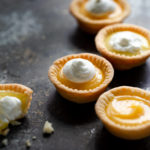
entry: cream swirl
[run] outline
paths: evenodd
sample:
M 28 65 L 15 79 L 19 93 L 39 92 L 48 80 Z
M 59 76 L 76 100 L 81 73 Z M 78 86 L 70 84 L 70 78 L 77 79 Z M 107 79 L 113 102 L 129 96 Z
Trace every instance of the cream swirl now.
M 120 96 L 121 97 L 116 97 L 108 106 L 106 110 L 109 117 L 114 121 L 119 123 L 120 124 L 124 123 L 122 124 L 132 125 L 139 124 L 143 123 L 147 121 L 150 121 L 150 103 L 147 101 L 141 98 L 132 96 L 133 97 L 129 96 L 124 97 Z
M 121 31 L 123 32 L 119 32 L 114 34 L 110 37 L 109 44 L 113 49 L 114 50 L 120 52 L 128 52 L 132 53 L 137 52 L 143 48 L 144 47 L 148 47 L 148 43 L 146 39 L 141 35 L 128 31 Z
M 10 96 L 6 96 L 0 99 L 0 120 L 4 122 L 6 122 L 11 121 L 16 119 L 20 116 L 22 112 L 21 107 L 21 102 L 18 98 Z
M 105 13 L 112 12 L 115 10 L 116 6 L 115 2 L 114 2 L 111 0 L 90 0 L 86 3 L 85 8 L 86 10 L 92 13 L 97 14 L 101 14 Z
M 95 76 L 96 72 L 94 65 L 89 61 L 85 59 L 79 58 L 75 58 L 77 59 L 73 59 L 67 62 L 64 66 L 62 70 L 65 77 L 69 80 L 76 83 L 82 83 L 86 82 L 90 80 Z

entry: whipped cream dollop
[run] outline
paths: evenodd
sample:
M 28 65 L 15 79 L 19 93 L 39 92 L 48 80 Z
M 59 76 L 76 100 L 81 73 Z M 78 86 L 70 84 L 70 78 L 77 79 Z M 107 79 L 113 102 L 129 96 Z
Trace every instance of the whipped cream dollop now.
M 83 83 L 88 81 L 92 79 L 94 76 L 96 72 L 94 65 L 89 61 L 85 59 L 79 58 L 75 58 L 77 59 L 73 59 L 67 62 L 64 66 L 62 70 L 65 77 L 69 80 L 76 83 Z
M 22 113 L 21 106 L 21 102 L 18 98 L 10 96 L 6 96 L 0 99 L 0 120 L 6 122 L 7 122 L 17 119 Z
M 147 47 L 148 45 L 148 41 L 142 36 L 132 32 L 128 31 L 121 31 L 123 32 L 119 32 L 114 34 L 110 37 L 109 43 L 112 48 L 117 51 L 122 52 L 128 52 L 132 53 L 137 52 L 144 47 Z
M 110 12 L 113 12 L 115 10 L 116 6 L 115 2 L 112 0 L 90 0 L 86 3 L 85 8 L 86 10 L 92 13 L 99 14 Z

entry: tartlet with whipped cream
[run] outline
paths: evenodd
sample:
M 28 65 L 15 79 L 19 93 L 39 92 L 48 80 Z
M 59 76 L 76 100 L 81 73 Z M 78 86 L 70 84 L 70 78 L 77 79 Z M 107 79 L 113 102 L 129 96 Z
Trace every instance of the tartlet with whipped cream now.
M 0 134 L 3 134 L 4 130 L 8 127 L 9 123 L 16 120 L 21 118 L 24 117 L 27 112 L 30 105 L 32 99 L 32 95 L 33 91 L 29 88 L 23 85 L 19 84 L 0 84 Z
M 105 126 L 112 134 L 121 138 L 128 139 L 132 140 L 139 139 L 149 136 L 150 136 L 150 92 L 148 92 L 139 88 L 132 87 L 126 86 L 122 86 L 110 90 L 106 92 L 101 95 L 96 103 L 95 108 L 97 116 L 98 116 Z
M 97 49 L 101 54 L 111 62 L 116 69 L 123 70 L 131 69 L 132 68 L 140 65 L 143 64 L 150 55 L 150 32 L 144 28 L 135 25 L 127 24 L 114 24 L 116 25 L 111 25 L 102 29 L 96 36 L 95 41 Z
M 70 11 L 77 21 L 80 27 L 85 31 L 89 33 L 96 33 L 102 28 L 105 26 L 113 24 L 122 22 L 128 15 L 130 12 L 130 8 L 126 0 L 73 0 L 70 6 Z
M 91 102 L 96 100 L 99 96 L 106 88 L 113 78 L 114 72 L 112 65 L 104 58 L 100 56 L 88 53 L 81 53 L 79 54 L 74 54 L 62 57 L 62 58 L 56 60 L 50 68 L 49 67 L 48 75 L 51 81 L 54 85 L 60 94 L 65 98 L 71 101 L 78 103 L 86 103 Z

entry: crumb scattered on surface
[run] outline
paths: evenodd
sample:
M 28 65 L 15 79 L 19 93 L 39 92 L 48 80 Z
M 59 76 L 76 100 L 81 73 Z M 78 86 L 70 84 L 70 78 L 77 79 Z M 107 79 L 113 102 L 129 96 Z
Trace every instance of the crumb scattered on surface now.
M 40 37 L 42 38 L 40 39 L 45 40 L 46 38 L 46 36 L 44 35 Z
M 8 144 L 8 139 L 3 139 L 1 143 L 4 145 L 2 146 L 7 146 Z
M 26 141 L 26 147 L 29 148 L 31 147 L 31 143 L 29 139 L 27 140 Z
M 17 126 L 21 125 L 21 122 L 17 121 L 11 121 L 10 124 L 14 126 Z
M 0 133 L 4 136 L 7 136 L 10 130 L 11 129 L 7 128 L 5 129 Z
M 32 136 L 32 140 L 36 140 L 38 138 L 36 136 Z
M 47 121 L 46 121 L 43 128 L 43 133 L 46 134 L 52 134 L 50 133 L 54 132 L 54 128 L 53 128 L 51 123 Z

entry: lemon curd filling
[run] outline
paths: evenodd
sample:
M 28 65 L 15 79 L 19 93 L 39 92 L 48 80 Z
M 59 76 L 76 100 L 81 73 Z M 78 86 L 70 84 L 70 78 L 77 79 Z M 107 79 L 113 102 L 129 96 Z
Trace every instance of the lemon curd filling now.
M 112 100 L 108 105 L 106 108 L 106 113 L 109 118 L 116 123 L 124 125 L 130 125 L 130 126 L 134 125 L 138 125 L 143 124 L 149 121 L 150 121 L 150 101 L 147 100 L 143 98 L 135 96 L 131 96 L 125 95 L 123 96 L 115 96 Z
M 9 106 L 6 108 L 9 110 L 5 110 L 6 106 L 8 105 L 7 102 L 8 104 L 8 99 L 6 98 L 14 98 L 18 100 L 19 102 L 20 100 L 19 105 L 22 105 L 21 106 L 21 111 L 20 113 L 18 112 L 14 112 L 18 110 L 12 110 L 17 116 L 17 114 L 21 115 L 26 112 L 27 107 L 28 103 L 27 102 L 28 96 L 25 94 L 17 92 L 11 91 L 5 91 L 1 90 L 0 93 L 0 103 L 3 99 L 3 105 L 1 102 L 1 107 L 2 107 L 0 111 L 0 131 L 4 129 L 8 126 L 10 119 L 7 119 L 11 117 L 12 118 L 11 116 L 12 114 L 9 115 L 9 111 L 11 112 L 9 108 L 8 108 Z M 16 107 L 18 104 L 14 104 L 14 106 L 12 105 L 14 108 L 12 109 L 16 108 Z M 5 104 L 5 99 L 7 99 L 7 101 Z M 8 113 L 6 116 L 6 112 Z M 20 106 L 17 106 L 19 107 L 20 107 Z M 19 115 L 18 117 L 20 117 Z M 18 119 L 17 117 L 16 119 Z M 11 99 L 10 100 L 11 102 Z M 10 103 L 9 104 L 10 106 Z
M 149 50 L 150 50 L 150 44 L 146 38 L 142 35 L 134 32 L 128 31 L 119 31 L 121 32 L 116 32 L 111 34 L 108 36 L 107 37 L 105 41 L 105 44 L 108 50 L 114 53 L 127 56 L 135 56 L 143 53 Z
M 116 0 L 113 1 L 109 0 L 84 0 L 81 5 L 80 10 L 80 12 L 91 19 L 109 19 L 114 18 L 120 15 L 122 11 L 122 9 L 116 1 Z
M 61 69 L 58 75 L 58 79 L 61 83 L 70 88 L 75 89 L 82 90 L 86 90 L 93 89 L 99 86 L 100 86 L 100 85 L 103 81 L 104 80 L 104 76 L 101 70 L 95 66 L 96 73 L 94 77 L 89 81 L 82 83 L 76 83 L 69 81 L 63 74 Z

